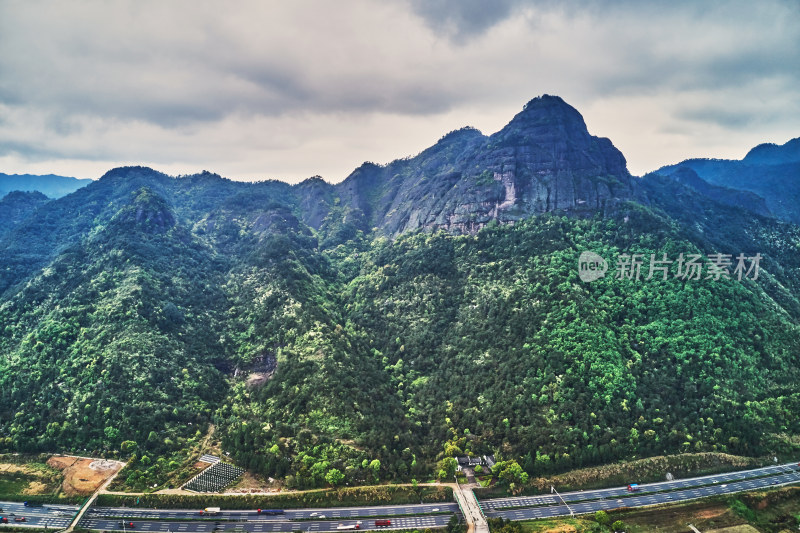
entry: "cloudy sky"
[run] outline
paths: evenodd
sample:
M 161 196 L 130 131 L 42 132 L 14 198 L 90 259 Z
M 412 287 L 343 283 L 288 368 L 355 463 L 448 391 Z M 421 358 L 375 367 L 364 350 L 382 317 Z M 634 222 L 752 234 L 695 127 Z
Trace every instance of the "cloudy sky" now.
M 637 175 L 689 157 L 742 158 L 749 148 L 764 141 L 781 143 L 800 135 L 800 3 L 796 0 L 650 2 L 636 1 L 411 0 L 339 1 L 94 1 L 49 2 L 2 0 L 0 4 L 0 173 L 49 173 L 96 178 L 115 165 L 144 164 L 175 175 L 207 169 L 234 179 L 252 180 L 274 178 L 295 182 L 316 174 L 337 183 L 365 160 L 381 163 L 420 152 L 448 131 L 470 124 L 488 134 L 498 131 L 529 99 L 545 93 L 560 95 L 582 113 L 592 134 L 608 137 L 625 153 L 631 172 Z

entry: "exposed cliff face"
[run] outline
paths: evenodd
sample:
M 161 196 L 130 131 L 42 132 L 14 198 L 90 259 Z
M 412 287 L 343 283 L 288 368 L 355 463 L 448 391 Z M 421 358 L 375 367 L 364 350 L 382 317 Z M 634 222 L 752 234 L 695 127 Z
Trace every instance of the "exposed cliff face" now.
M 410 159 L 396 161 L 384 167 L 364 164 L 336 188 L 344 203 L 363 212 L 371 226 L 391 235 L 419 229 L 445 228 L 452 231 L 475 232 L 493 219 L 509 224 L 533 214 L 559 210 L 574 212 L 599 210 L 621 199 L 632 198 L 634 186 L 623 156 L 609 140 L 590 135 L 580 114 L 558 97 L 545 95 L 531 101 L 505 128 L 488 138 L 470 127 L 444 136 L 435 146 Z

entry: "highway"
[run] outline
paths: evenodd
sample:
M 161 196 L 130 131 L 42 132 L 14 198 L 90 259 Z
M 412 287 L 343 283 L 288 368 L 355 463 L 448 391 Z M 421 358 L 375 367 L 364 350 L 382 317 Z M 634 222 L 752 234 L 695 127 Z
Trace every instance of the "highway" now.
M 638 495 L 694 488 L 715 484 L 723 484 L 765 476 L 786 473 L 798 472 L 800 468 L 797 463 L 790 463 L 742 471 L 669 481 L 645 484 L 639 485 L 639 489 L 634 494 Z M 504 509 L 559 504 L 563 501 L 556 495 L 528 496 L 487 499 L 480 502 L 485 513 Z M 561 498 L 568 503 L 607 498 L 617 498 L 631 495 L 626 486 L 615 488 L 561 493 Z M 631 480 L 632 484 L 637 481 Z
M 337 526 L 356 524 L 355 520 L 306 521 L 296 522 L 285 520 L 249 520 L 243 521 L 190 520 L 182 521 L 161 521 L 155 520 L 133 521 L 134 527 L 132 531 L 186 533 L 208 533 L 226 531 L 243 531 L 255 533 L 265 532 L 290 532 L 294 531 L 313 532 L 322 532 L 337 531 Z M 360 526 L 360 530 L 413 529 L 444 527 L 450 519 L 452 514 L 441 515 L 407 516 L 391 519 L 391 527 L 376 527 L 373 520 L 363 520 Z M 96 518 L 83 518 L 79 527 L 87 529 L 102 530 L 131 531 L 126 521 L 124 529 L 119 519 Z
M 71 505 L 49 504 L 45 504 L 40 507 L 25 507 L 23 502 L 8 502 L 2 501 L 0 505 L 3 511 L 0 515 L 8 518 L 9 521 L 8 526 L 22 526 L 44 528 L 54 528 L 62 529 L 68 526 L 78 509 L 78 506 Z M 16 522 L 15 518 L 25 517 L 25 522 Z
M 255 509 L 223 511 L 213 516 L 199 514 L 200 509 L 149 509 L 122 507 L 91 507 L 80 521 L 79 528 L 108 531 L 136 531 L 170 533 L 194 533 L 235 532 L 259 533 L 280 532 L 322 532 L 337 531 L 340 526 L 352 526 L 359 520 L 361 530 L 390 529 L 418 529 L 444 527 L 453 515 L 461 513 L 456 503 L 440 503 L 385 506 L 290 509 L 279 515 L 258 514 Z M 728 473 L 640 485 L 638 491 L 631 493 L 624 487 L 596 490 L 561 493 L 566 506 L 557 495 L 546 495 L 488 499 L 480 502 L 486 516 L 522 520 L 590 513 L 597 511 L 672 503 L 711 496 L 766 488 L 800 482 L 800 467 L 793 463 Z M 9 526 L 60 528 L 67 527 L 79 508 L 73 505 L 46 504 L 40 507 L 26 507 L 20 502 L 0 502 L 3 514 L 9 518 Z M 390 517 L 392 524 L 389 528 L 374 526 L 377 517 Z M 26 522 L 14 522 L 14 517 L 26 517 Z M 127 525 L 131 520 L 134 528 Z
M 605 499 L 570 503 L 568 507 L 564 504 L 499 510 L 486 511 L 486 515 L 490 517 L 500 517 L 513 520 L 524 520 L 590 513 L 602 510 L 639 507 L 685 501 L 705 497 L 759 489 L 800 482 L 800 473 L 795 470 L 766 477 L 751 478 L 727 483 L 719 483 L 669 492 L 629 493 L 625 491 L 625 497 L 613 497 Z
M 223 511 L 213 516 L 199 515 L 199 510 L 141 509 L 122 507 L 95 507 L 89 510 L 78 526 L 87 529 L 128 531 L 128 523 L 133 519 L 133 531 L 187 533 L 206 533 L 226 531 L 269 532 L 290 532 L 294 531 L 315 532 L 336 531 L 340 525 L 352 525 L 361 520 L 360 529 L 395 529 L 443 527 L 459 509 L 456 503 L 420 504 L 388 506 L 318 508 L 285 510 L 284 514 L 278 515 L 258 514 L 256 510 L 239 510 Z M 376 517 L 391 517 L 392 526 L 388 527 L 375 527 L 374 522 Z M 122 518 L 128 518 L 123 529 Z
M 283 515 L 258 515 L 256 510 L 242 510 L 222 511 L 216 516 L 199 516 L 199 509 L 187 510 L 163 509 L 142 509 L 122 507 L 93 507 L 87 511 L 87 518 L 94 518 L 105 517 L 178 520 L 195 519 L 212 521 L 217 520 L 242 520 L 277 521 L 318 519 L 321 515 L 330 520 L 354 518 L 389 517 L 407 515 L 419 515 L 437 513 L 443 513 L 449 516 L 460 511 L 456 503 L 441 503 L 439 504 L 418 504 L 391 506 L 351 507 L 319 508 L 285 510 Z

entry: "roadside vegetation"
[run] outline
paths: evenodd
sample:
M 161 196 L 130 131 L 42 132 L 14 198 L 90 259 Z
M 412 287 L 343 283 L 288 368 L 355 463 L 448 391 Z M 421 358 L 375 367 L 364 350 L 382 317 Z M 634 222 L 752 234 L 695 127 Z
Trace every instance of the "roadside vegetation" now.
M 759 467 L 774 463 L 771 458 L 753 458 L 708 452 L 697 454 L 685 454 L 652 457 L 574 470 L 553 476 L 530 478 L 523 487 L 516 486 L 511 490 L 508 483 L 499 483 L 488 489 L 476 489 L 476 495 L 480 498 L 486 498 L 517 494 L 536 494 L 550 491 L 550 487 L 554 486 L 561 491 L 584 490 L 626 485 L 630 483 L 643 483 L 665 481 L 667 473 L 671 473 L 675 478 L 685 478 Z
M 200 509 L 210 506 L 215 506 L 225 509 L 279 508 L 283 509 L 313 507 L 340 507 L 364 505 L 400 505 L 404 504 L 449 502 L 453 500 L 451 487 L 405 486 L 386 485 L 382 486 L 356 487 L 298 492 L 289 492 L 270 495 L 221 495 L 217 494 L 197 495 L 157 494 L 132 495 L 106 494 L 99 495 L 97 501 L 99 506 L 155 507 L 159 508 Z

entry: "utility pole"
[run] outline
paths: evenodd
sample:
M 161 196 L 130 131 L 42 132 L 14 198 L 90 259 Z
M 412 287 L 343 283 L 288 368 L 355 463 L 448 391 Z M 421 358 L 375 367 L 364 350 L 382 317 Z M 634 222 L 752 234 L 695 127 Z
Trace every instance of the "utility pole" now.
M 561 496 L 555 488 L 555 487 L 551 485 L 551 494 L 555 493 L 566 507 L 569 510 L 571 517 L 574 517 L 574 512 Z

